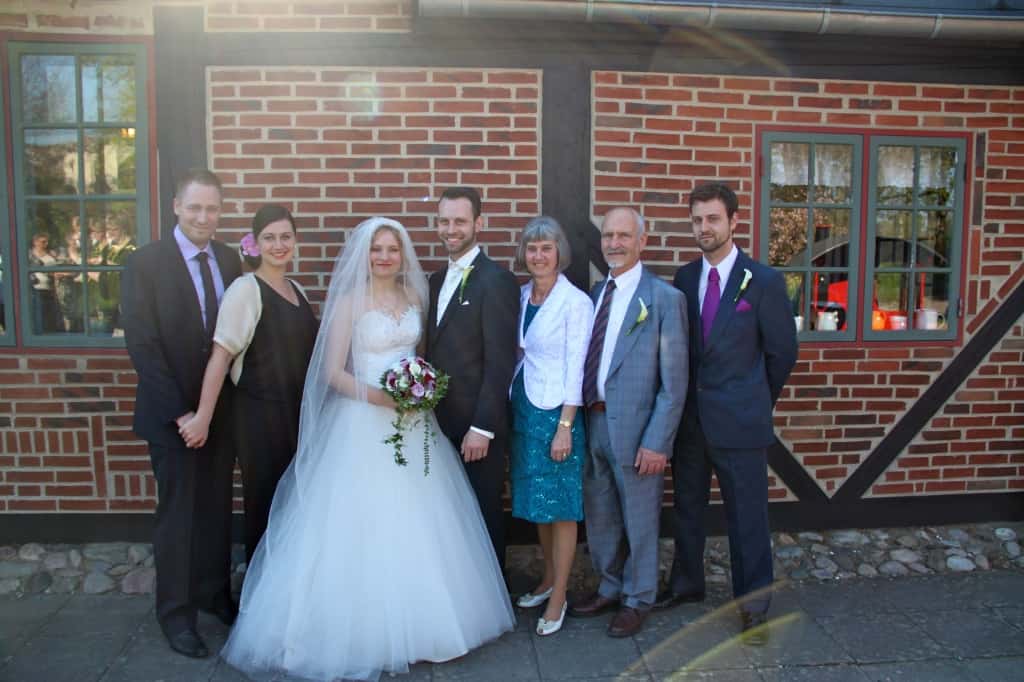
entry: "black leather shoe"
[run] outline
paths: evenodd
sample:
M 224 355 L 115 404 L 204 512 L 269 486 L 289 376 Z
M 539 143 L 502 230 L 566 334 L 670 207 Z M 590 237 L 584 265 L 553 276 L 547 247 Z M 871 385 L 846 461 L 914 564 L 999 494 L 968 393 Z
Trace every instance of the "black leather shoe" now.
M 745 644 L 753 646 L 763 646 L 768 642 L 770 633 L 766 613 L 741 612 L 741 613 L 742 628 L 741 639 Z
M 705 601 L 705 591 L 680 594 L 676 594 L 669 590 L 665 590 L 658 593 L 655 603 L 652 606 L 653 610 L 665 610 L 679 605 L 685 603 L 697 603 Z
M 232 626 L 237 618 L 238 612 L 238 606 L 231 600 L 221 602 L 210 608 L 202 610 L 213 615 L 226 626 Z
M 196 632 L 192 630 L 183 630 L 176 633 L 165 633 L 165 636 L 171 649 L 185 656 L 193 658 L 206 658 L 211 654 L 205 644 Z

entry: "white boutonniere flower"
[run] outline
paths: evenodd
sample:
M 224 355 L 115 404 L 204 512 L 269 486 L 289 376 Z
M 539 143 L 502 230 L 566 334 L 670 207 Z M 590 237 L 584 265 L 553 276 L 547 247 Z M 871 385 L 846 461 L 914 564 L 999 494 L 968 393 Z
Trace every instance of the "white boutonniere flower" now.
M 648 319 L 649 314 L 649 310 L 642 298 L 639 298 L 639 301 L 641 310 L 633 324 L 628 330 L 626 336 L 630 335 L 637 327 Z
M 748 269 L 744 268 L 744 276 L 740 286 L 733 300 L 733 304 L 737 302 L 746 290 L 749 284 L 752 279 L 752 272 Z
M 461 275 L 461 280 L 459 290 L 459 300 L 460 304 L 464 304 L 463 296 L 466 285 L 469 277 L 474 266 L 472 265 L 466 267 L 463 271 Z

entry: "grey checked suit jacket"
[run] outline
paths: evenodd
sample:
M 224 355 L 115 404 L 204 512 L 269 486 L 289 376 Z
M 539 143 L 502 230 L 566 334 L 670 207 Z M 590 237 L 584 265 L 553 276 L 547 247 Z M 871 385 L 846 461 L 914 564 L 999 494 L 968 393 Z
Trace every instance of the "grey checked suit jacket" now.
M 686 298 L 681 292 L 661 280 L 645 268 L 626 313 L 613 353 L 604 387 L 609 433 L 613 450 L 621 465 L 633 465 L 639 446 L 670 456 L 687 394 L 689 352 Z M 641 298 L 648 309 L 648 317 L 643 323 L 635 324 L 641 312 Z M 596 304 L 606 280 L 596 284 L 591 293 Z

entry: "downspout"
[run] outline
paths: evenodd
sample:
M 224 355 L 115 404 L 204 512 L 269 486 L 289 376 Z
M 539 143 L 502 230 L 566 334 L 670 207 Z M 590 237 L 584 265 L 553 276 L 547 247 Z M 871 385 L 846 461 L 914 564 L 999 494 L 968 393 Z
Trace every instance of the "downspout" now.
M 1004 17 L 990 13 L 983 16 L 952 15 L 939 13 L 913 13 L 815 8 L 745 5 L 716 2 L 664 2 L 612 0 L 418 0 L 420 16 L 431 18 L 505 19 L 591 23 L 637 23 L 668 26 L 682 26 L 708 30 L 769 31 L 843 35 L 991 41 L 1024 41 L 1024 13 L 1015 12 Z

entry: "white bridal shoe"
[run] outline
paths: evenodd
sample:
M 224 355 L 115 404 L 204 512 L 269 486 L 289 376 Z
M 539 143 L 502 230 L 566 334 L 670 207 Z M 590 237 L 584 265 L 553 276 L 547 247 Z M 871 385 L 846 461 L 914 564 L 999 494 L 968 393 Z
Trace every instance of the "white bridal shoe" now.
M 536 629 L 536 633 L 541 636 L 546 636 L 551 635 L 559 631 L 562 627 L 567 611 L 567 600 L 563 604 L 559 618 L 556 620 L 547 620 L 543 617 L 539 617 Z
M 553 587 L 538 594 L 526 593 L 518 598 L 516 604 L 521 608 L 530 608 L 538 606 L 542 604 L 548 600 L 553 591 Z

